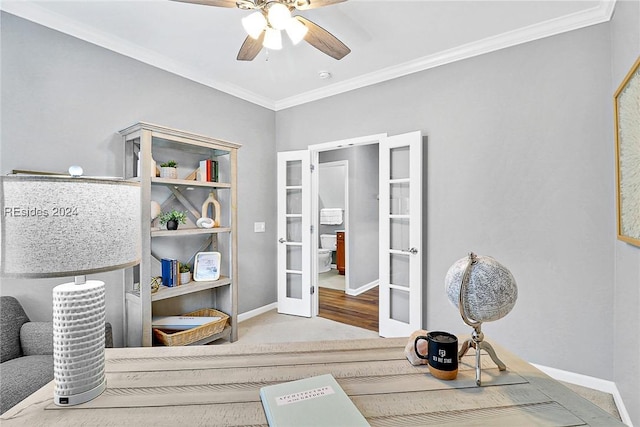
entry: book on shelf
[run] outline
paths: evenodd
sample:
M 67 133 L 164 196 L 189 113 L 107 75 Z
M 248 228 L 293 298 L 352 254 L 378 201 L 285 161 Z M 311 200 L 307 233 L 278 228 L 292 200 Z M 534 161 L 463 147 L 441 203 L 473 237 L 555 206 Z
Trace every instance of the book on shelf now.
M 260 396 L 268 423 L 270 427 L 297 426 L 332 427 L 339 426 L 361 427 L 370 425 L 331 374 L 326 374 L 294 381 L 286 382 L 260 388 Z
M 203 182 L 207 182 L 208 181 L 207 170 L 207 160 L 203 160 L 199 162 L 199 180 Z
M 210 159 L 206 159 L 199 162 L 199 180 L 203 182 L 218 182 L 218 161 Z
M 180 285 L 179 278 L 179 264 L 177 260 L 176 259 L 172 259 L 172 276 L 173 282 L 176 286 Z
M 162 279 L 162 285 L 169 287 L 174 287 L 173 281 L 172 266 L 172 259 L 163 258 L 161 259 Z
M 179 270 L 179 263 L 177 259 L 161 258 L 161 269 L 162 283 L 164 286 L 171 287 L 179 286 L 180 284 L 179 277 L 180 279 Z

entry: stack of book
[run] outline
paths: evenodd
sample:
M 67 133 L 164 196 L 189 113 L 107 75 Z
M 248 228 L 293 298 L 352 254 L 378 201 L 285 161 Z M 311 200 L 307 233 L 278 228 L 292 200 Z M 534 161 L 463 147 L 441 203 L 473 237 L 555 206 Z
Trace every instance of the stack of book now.
M 164 258 L 161 259 L 162 279 L 162 283 L 164 286 L 173 287 L 180 285 L 179 274 L 180 263 L 175 259 Z
M 199 180 L 205 182 L 218 182 L 218 162 L 215 160 L 208 159 L 200 161 L 199 176 Z

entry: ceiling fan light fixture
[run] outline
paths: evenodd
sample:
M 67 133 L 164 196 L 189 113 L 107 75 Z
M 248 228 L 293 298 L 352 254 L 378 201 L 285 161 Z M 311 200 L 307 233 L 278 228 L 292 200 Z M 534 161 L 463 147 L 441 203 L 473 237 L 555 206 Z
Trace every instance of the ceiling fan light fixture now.
M 294 18 L 291 18 L 286 28 L 286 31 L 293 44 L 296 45 L 302 41 L 308 32 L 308 28 L 302 23 L 298 20 Z
M 246 32 L 254 39 L 258 39 L 260 35 L 263 31 L 267 25 L 267 21 L 262 12 L 257 11 L 245 17 L 241 20 L 243 26 Z
M 268 19 L 269 23 L 274 29 L 279 30 L 284 30 L 287 26 L 291 19 L 291 13 L 288 7 L 281 3 L 271 3 L 269 7 L 268 14 Z
M 282 50 L 282 39 L 280 31 L 272 28 L 267 28 L 266 31 L 263 43 L 263 46 L 268 49 L 275 50 Z
M 295 7 L 298 8 L 304 9 L 309 7 L 311 3 L 310 0 L 296 0 L 296 2 Z

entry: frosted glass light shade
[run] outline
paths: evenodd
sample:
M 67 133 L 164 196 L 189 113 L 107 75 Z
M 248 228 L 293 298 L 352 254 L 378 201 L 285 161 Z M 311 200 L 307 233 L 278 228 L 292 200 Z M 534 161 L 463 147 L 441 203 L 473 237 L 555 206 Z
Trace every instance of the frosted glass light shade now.
M 262 12 L 257 11 L 245 17 L 241 20 L 243 27 L 248 34 L 254 39 L 258 39 L 260 35 L 267 25 L 267 21 Z
M 263 46 L 269 49 L 278 50 L 282 49 L 282 39 L 280 31 L 276 30 L 272 28 L 267 28 L 266 31 L 265 37 L 263 42 Z
M 268 16 L 269 23 L 275 30 L 284 30 L 288 24 L 291 18 L 291 14 L 287 6 L 283 4 L 279 3 L 274 3 L 269 7 Z
M 308 28 L 301 22 L 295 18 L 291 18 L 286 28 L 286 31 L 293 44 L 295 45 L 301 42 L 304 38 L 308 32 Z

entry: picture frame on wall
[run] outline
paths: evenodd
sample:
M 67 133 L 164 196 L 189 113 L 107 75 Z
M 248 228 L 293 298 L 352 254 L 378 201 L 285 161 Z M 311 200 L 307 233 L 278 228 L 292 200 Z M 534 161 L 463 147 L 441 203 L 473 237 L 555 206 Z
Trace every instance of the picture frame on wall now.
M 614 110 L 616 157 L 616 183 L 617 233 L 618 239 L 640 247 L 640 169 L 638 165 L 640 165 L 640 58 L 639 56 L 614 94 Z

